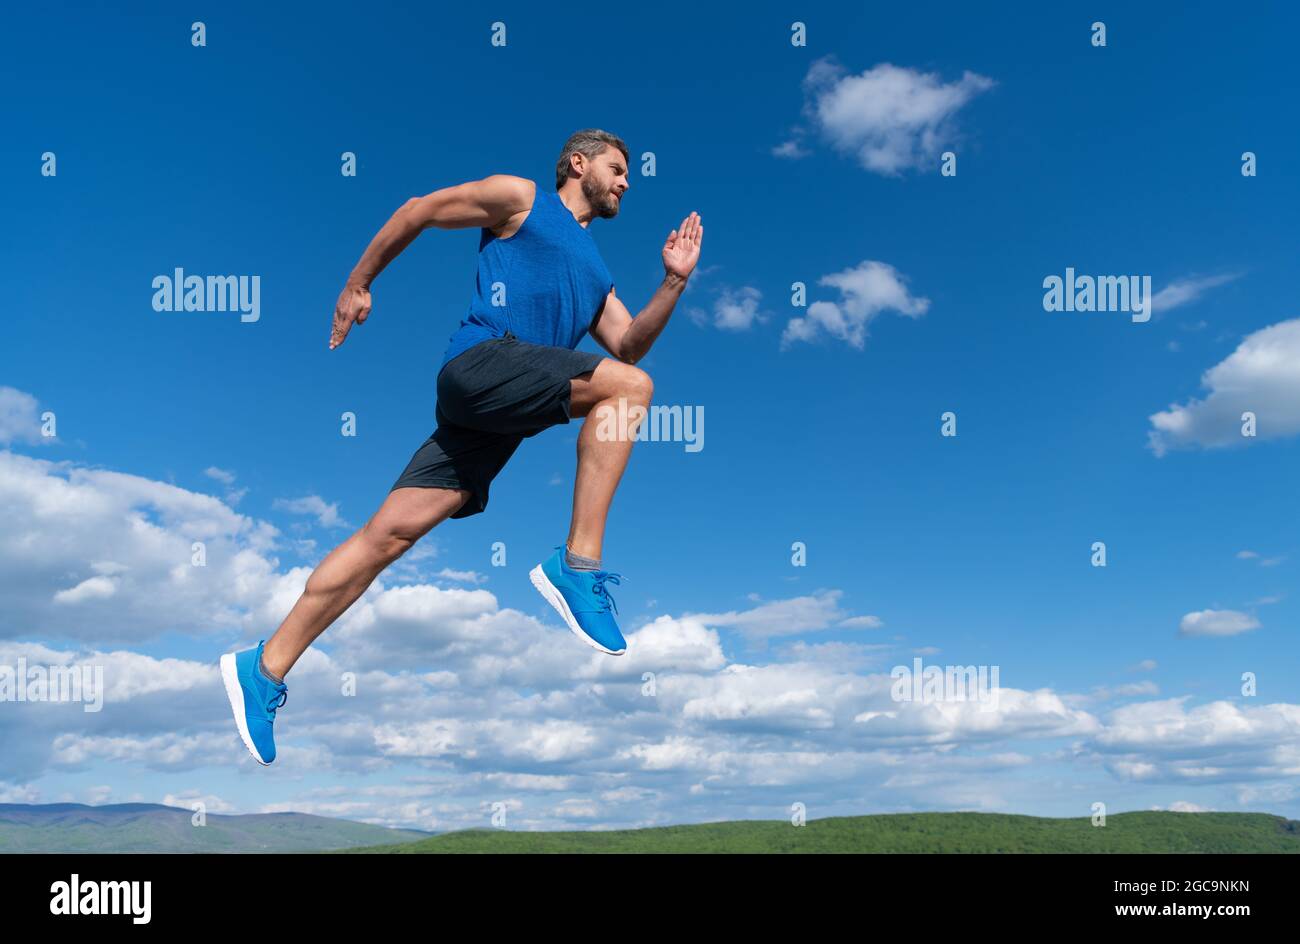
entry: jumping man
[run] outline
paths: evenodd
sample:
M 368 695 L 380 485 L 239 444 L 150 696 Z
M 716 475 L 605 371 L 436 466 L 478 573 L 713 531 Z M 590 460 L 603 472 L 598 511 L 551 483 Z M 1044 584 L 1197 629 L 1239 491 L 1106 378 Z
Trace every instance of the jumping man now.
M 350 275 L 337 302 L 329 345 L 334 350 L 371 312 L 370 286 L 377 275 L 426 228 L 481 228 L 476 285 L 467 315 L 451 338 L 437 378 L 436 429 L 414 455 L 373 518 L 320 562 L 288 616 L 269 640 L 220 658 L 222 676 L 240 735 L 255 759 L 264 766 L 274 760 L 273 722 L 288 693 L 283 678 L 313 641 L 359 598 L 376 577 L 438 523 L 484 512 L 490 485 L 523 440 L 551 426 L 588 416 L 580 433 L 571 525 L 565 545 L 529 573 L 532 583 L 578 637 L 602 652 L 618 656 L 626 650 L 607 585 L 621 576 L 601 568 L 602 546 L 607 514 L 630 454 L 636 423 L 626 437 L 611 439 L 596 435 L 605 410 L 649 408 L 653 381 L 637 364 L 662 332 L 699 258 L 704 226 L 694 211 L 669 234 L 662 250 L 665 278 L 635 319 L 616 295 L 612 279 L 587 228 L 592 218 L 614 219 L 628 188 L 628 149 L 619 137 L 594 129 L 577 132 L 566 142 L 556 168 L 556 192 L 545 192 L 530 179 L 498 174 L 408 200 L 379 231 Z M 613 358 L 575 350 L 588 331 Z

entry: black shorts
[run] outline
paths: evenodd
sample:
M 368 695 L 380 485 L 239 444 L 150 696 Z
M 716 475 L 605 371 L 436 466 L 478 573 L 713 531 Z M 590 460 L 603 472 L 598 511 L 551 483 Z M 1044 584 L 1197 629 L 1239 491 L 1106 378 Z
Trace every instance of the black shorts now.
M 526 343 L 509 333 L 503 337 L 490 339 L 474 345 L 448 362 L 437 375 L 436 429 L 414 455 L 393 487 L 432 487 L 469 490 L 471 497 L 452 517 L 463 518 L 485 511 L 490 485 L 523 440 L 551 426 L 570 423 L 570 379 L 594 369 L 604 357 L 600 354 Z

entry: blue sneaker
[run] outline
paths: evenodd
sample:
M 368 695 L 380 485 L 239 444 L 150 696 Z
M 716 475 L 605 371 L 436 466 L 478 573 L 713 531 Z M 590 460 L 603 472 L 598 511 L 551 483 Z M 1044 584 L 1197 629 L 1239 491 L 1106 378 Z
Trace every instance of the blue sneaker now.
M 620 583 L 621 575 L 602 570 L 586 571 L 569 569 L 564 559 L 564 546 L 560 545 L 551 557 L 530 572 L 530 579 L 541 594 L 556 610 L 569 628 L 581 639 L 600 651 L 613 655 L 622 655 L 626 650 L 626 644 L 613 615 L 617 610 L 605 582 Z
M 272 681 L 261 671 L 260 662 L 265 642 L 260 640 L 256 648 L 223 655 L 220 660 L 221 674 L 239 732 L 245 745 L 256 760 L 263 765 L 270 765 L 277 756 L 272 733 L 276 710 L 287 702 L 287 685 Z

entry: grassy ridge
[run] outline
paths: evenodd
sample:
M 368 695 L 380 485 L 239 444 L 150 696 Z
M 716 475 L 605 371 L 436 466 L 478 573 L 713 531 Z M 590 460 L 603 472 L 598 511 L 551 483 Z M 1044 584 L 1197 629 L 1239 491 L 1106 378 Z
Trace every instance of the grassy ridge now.
M 985 813 L 934 813 L 877 815 L 810 820 L 799 829 L 784 821 L 742 821 L 615 831 L 531 832 L 500 830 L 467 830 L 442 834 L 416 842 L 344 851 L 370 853 L 863 853 L 1300 853 L 1300 822 L 1259 813 L 1203 813 L 1135 812 L 1109 816 L 1105 827 L 1094 827 L 1088 818 L 1056 819 Z

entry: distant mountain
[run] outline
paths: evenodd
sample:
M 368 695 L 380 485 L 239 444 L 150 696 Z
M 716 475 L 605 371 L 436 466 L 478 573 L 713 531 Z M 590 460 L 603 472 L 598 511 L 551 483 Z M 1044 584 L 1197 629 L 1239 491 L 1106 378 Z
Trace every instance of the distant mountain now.
M 810 820 L 798 828 L 787 821 L 740 821 L 616 831 L 544 832 L 475 829 L 442 834 L 411 843 L 344 851 L 402 853 L 527 853 L 532 852 L 631 853 L 1300 853 L 1300 822 L 1268 814 L 1231 813 L 1134 812 L 1108 815 L 1105 826 L 1093 826 L 1088 818 L 1055 819 L 1013 815 L 974 813 L 889 814 Z
M 431 835 L 420 831 L 392 829 L 350 821 L 297 813 L 231 815 L 207 814 L 205 826 L 192 826 L 192 810 L 153 804 L 123 804 L 96 806 L 77 804 L 0 804 L 0 853 L 71 852 L 114 853 L 239 853 L 324 851 L 414 841 Z

